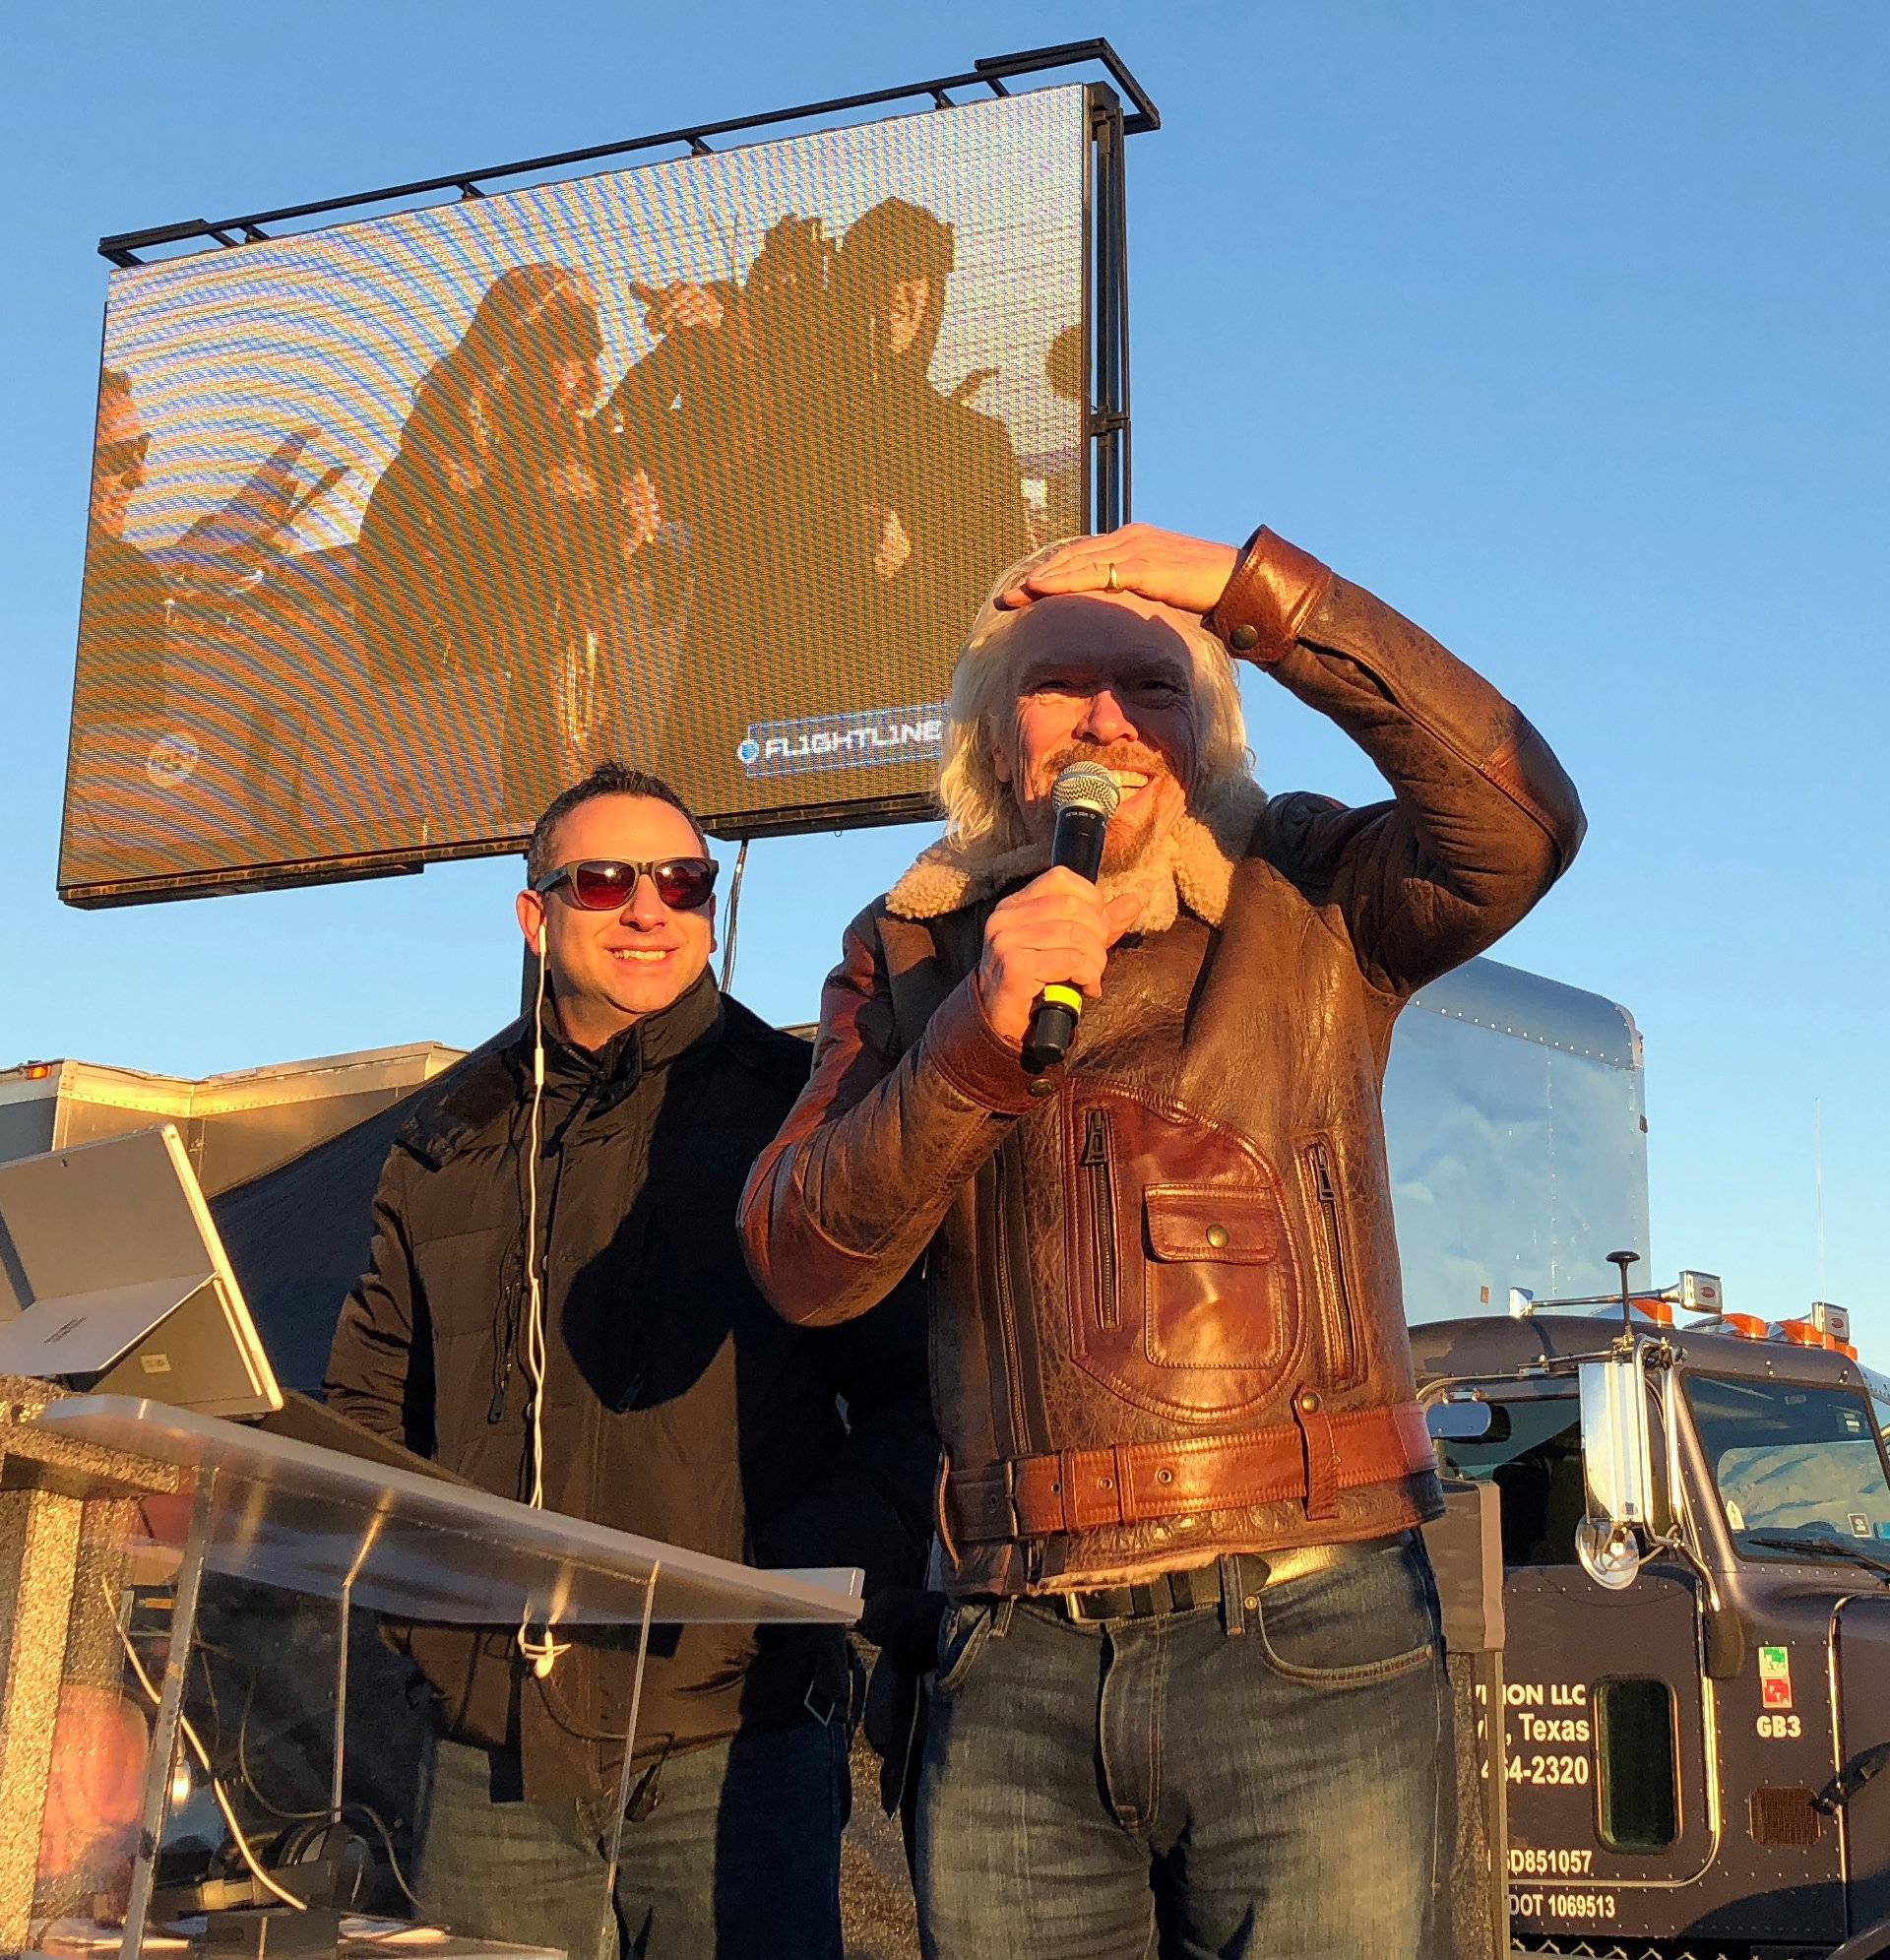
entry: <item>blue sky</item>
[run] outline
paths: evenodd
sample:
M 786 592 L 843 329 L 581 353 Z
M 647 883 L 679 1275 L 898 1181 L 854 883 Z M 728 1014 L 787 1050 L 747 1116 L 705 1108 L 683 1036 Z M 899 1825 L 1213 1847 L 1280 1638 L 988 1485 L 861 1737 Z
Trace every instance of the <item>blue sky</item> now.
M 1874 6 L 1397 4 L 775 7 L 432 6 L 331 2 L 319 7 L 91 5 L 15 15 L 5 148 L 12 202 L 1 367 L 11 492 L 0 543 L 7 685 L 0 1060 L 59 1054 L 191 1073 L 428 1038 L 471 1043 L 511 1012 L 518 982 L 513 860 L 437 867 L 414 879 L 88 914 L 60 907 L 53 884 L 104 273 L 99 234 L 274 206 L 954 71 L 984 53 L 1106 33 L 1151 90 L 1166 127 L 1129 145 L 1136 515 L 1228 539 L 1265 520 L 1422 622 L 1527 708 L 1578 780 L 1592 823 L 1582 859 L 1498 955 L 1627 1003 L 1647 1038 L 1655 1272 L 1690 1263 L 1723 1273 L 1732 1306 L 1779 1317 L 1819 1291 L 1812 1106 L 1824 1139 L 1825 1296 L 1853 1306 L 1867 1357 L 1883 1362 L 1886 1026 L 1890 879 L 1880 767 L 1890 595 L 1890 261 L 1883 220 L 1890 16 Z M 899 871 L 926 833 L 903 830 L 757 845 L 750 855 L 735 990 L 775 1019 L 809 1017 L 845 918 Z M 1246 692 L 1263 781 L 1368 799 L 1377 781 L 1342 739 L 1258 677 Z

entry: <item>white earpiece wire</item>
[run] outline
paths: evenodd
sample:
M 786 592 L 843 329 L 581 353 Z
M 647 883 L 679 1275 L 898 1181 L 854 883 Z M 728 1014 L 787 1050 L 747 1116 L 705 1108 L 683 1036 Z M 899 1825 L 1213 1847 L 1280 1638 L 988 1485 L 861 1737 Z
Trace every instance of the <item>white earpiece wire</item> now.
M 529 1505 L 543 1508 L 543 1451 L 542 1405 L 547 1367 L 543 1300 L 539 1265 L 537 1207 L 537 1178 L 545 1067 L 543 1009 L 546 989 L 545 927 L 541 920 L 537 935 L 538 970 L 534 1014 L 534 1085 L 528 1129 L 526 1281 L 528 1299 L 524 1360 L 530 1389 L 529 1450 L 530 1460 Z M 532 1630 L 529 1604 L 515 1640 L 540 1679 L 546 1677 L 569 1644 L 556 1641 L 548 1621 L 541 1636 Z

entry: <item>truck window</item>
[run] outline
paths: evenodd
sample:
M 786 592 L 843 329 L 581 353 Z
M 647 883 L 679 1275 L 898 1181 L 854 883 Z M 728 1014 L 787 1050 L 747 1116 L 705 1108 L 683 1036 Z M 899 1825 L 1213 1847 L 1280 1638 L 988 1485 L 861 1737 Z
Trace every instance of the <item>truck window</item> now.
M 1570 1394 L 1539 1398 L 1490 1400 L 1490 1425 L 1481 1438 L 1449 1440 L 1441 1444 L 1448 1473 L 1476 1482 L 1495 1484 L 1501 1494 L 1501 1527 L 1505 1566 L 1574 1564 L 1574 1535 L 1586 1505 L 1580 1435 L 1579 1402 Z
M 1650 1854 L 1668 1849 L 1678 1837 L 1677 1775 L 1672 1692 L 1665 1679 L 1644 1677 L 1604 1680 L 1595 1684 L 1599 1825 L 1602 1842 L 1614 1851 Z
M 1753 1534 L 1832 1538 L 1883 1552 L 1890 1538 L 1890 1476 L 1886 1475 L 1883 1446 L 1868 1399 L 1859 1392 L 1791 1383 L 1696 1375 L 1687 1377 L 1685 1391 L 1734 1546 L 1744 1556 L 1769 1557 L 1775 1551 L 1749 1542 Z

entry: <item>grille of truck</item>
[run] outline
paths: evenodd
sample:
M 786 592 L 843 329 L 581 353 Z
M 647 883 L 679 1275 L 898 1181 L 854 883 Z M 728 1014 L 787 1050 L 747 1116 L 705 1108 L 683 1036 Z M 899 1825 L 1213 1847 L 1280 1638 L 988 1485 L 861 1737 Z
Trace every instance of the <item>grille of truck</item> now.
M 1759 1787 L 1749 1793 L 1748 1803 L 1750 1834 L 1756 1843 L 1766 1847 L 1803 1849 L 1816 1845 L 1824 1824 L 1813 1805 L 1814 1793 L 1807 1787 Z

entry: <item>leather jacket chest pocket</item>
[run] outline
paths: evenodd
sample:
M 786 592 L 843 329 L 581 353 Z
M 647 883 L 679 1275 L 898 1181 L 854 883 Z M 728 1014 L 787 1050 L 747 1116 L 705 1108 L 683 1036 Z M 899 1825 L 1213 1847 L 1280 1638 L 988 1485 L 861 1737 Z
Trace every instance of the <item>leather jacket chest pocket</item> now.
M 1066 1257 L 1075 1358 L 1088 1373 L 1137 1406 L 1186 1420 L 1217 1421 L 1254 1407 L 1276 1389 L 1303 1342 L 1295 1268 L 1278 1173 L 1248 1139 L 1168 1105 L 1155 1105 L 1117 1090 L 1086 1095 L 1073 1112 L 1067 1164 Z

